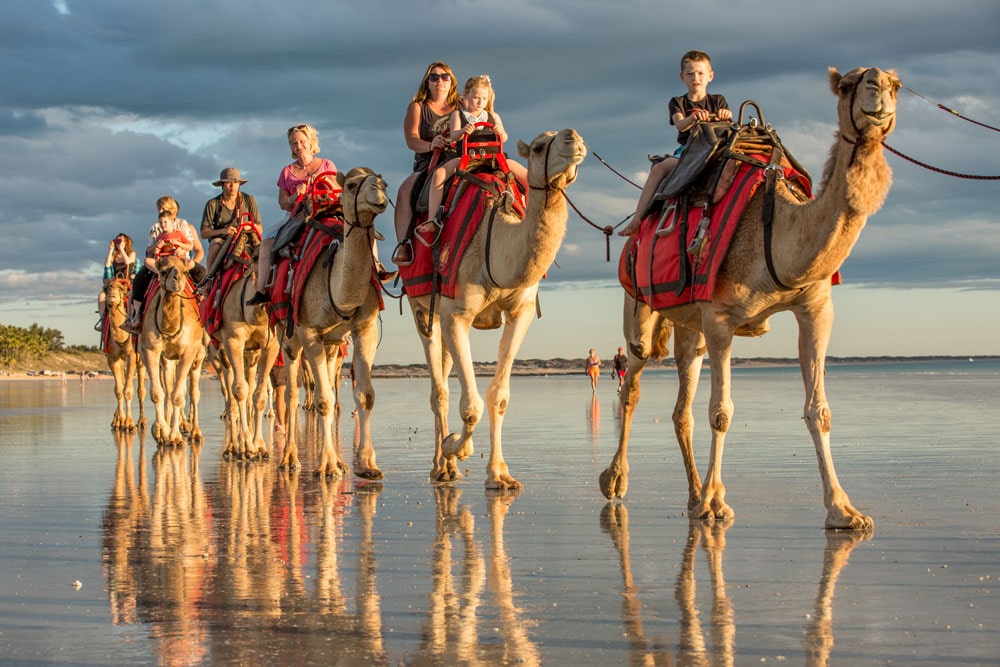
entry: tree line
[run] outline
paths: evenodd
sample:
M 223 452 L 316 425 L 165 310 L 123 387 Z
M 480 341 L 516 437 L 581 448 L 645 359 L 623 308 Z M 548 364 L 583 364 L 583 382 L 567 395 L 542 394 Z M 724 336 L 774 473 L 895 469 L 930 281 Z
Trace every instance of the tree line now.
M 8 364 L 52 352 L 66 349 L 62 332 L 56 329 L 45 328 L 34 323 L 28 328 L 0 324 L 0 364 Z

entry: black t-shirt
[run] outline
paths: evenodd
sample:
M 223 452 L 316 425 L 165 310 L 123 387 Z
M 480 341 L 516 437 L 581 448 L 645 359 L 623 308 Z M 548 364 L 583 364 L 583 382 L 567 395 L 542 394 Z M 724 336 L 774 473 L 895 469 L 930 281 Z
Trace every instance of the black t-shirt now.
M 695 109 L 703 109 L 714 115 L 721 109 L 730 109 L 726 100 L 722 95 L 708 94 L 705 99 L 697 102 L 693 102 L 685 95 L 677 97 L 671 99 L 668 107 L 668 111 L 671 125 L 673 125 L 673 116 L 677 113 L 681 113 L 685 118 Z M 690 127 L 688 131 L 678 132 L 677 141 L 679 145 L 686 145 L 690 132 Z

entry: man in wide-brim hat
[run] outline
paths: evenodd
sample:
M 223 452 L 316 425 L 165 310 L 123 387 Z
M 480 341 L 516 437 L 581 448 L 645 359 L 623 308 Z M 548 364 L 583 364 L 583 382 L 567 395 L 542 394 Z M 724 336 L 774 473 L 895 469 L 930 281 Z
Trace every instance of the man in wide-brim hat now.
M 213 186 L 222 187 L 222 193 L 206 202 L 201 223 L 200 236 L 210 242 L 206 262 L 210 277 L 217 269 L 217 257 L 221 248 L 237 231 L 241 223 L 245 220 L 252 222 L 260 234 L 261 228 L 260 216 L 256 199 L 251 195 L 240 191 L 240 186 L 248 182 L 241 178 L 240 169 L 233 167 L 227 167 L 221 171 L 219 179 L 213 182 Z

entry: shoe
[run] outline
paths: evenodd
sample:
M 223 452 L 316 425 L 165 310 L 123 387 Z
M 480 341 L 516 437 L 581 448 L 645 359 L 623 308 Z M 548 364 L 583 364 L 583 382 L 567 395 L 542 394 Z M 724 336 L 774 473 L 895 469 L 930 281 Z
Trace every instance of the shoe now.
M 257 291 L 251 298 L 246 301 L 246 305 L 258 305 L 262 304 L 269 303 L 271 299 L 269 294 L 259 291 Z
M 128 320 L 120 327 L 125 331 L 131 334 L 137 335 L 141 334 L 141 327 L 140 323 L 130 320 Z
M 392 257 L 392 262 L 398 266 L 408 266 L 413 264 L 413 255 L 412 242 L 408 239 L 407 239 L 400 242 L 397 246 Z

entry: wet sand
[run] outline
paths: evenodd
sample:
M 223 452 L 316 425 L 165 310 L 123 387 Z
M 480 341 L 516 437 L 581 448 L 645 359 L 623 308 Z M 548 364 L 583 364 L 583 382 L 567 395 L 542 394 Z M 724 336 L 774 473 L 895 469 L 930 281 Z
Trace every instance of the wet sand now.
M 801 381 L 792 369 L 738 371 L 734 381 L 736 411 L 723 471 L 736 521 L 729 525 L 691 524 L 685 514 L 686 484 L 669 417 L 677 384 L 670 373 L 646 374 L 630 450 L 630 487 L 625 501 L 606 503 L 595 482 L 615 451 L 620 418 L 613 384 L 605 373 L 594 398 L 584 377 L 515 378 L 504 433 L 506 462 L 526 489 L 515 498 L 483 491 L 487 427 L 483 423 L 459 483 L 435 487 L 427 482 L 432 450 L 426 380 L 377 380 L 373 432 L 384 483 L 315 478 L 315 419 L 303 419 L 303 469 L 288 474 L 270 462 L 242 463 L 221 460 L 222 404 L 214 380 L 203 385 L 201 447 L 157 449 L 148 435 L 114 436 L 108 429 L 115 403 L 110 382 L 0 382 L 0 662 L 7 664 L 539 664 L 566 665 L 666 664 L 999 665 L 1000 465 L 996 447 L 1000 363 L 979 373 L 953 363 L 954 368 L 831 369 L 827 386 L 834 412 L 834 455 L 839 475 L 855 505 L 875 519 L 872 537 L 825 532 L 816 458 L 801 419 Z M 341 451 L 349 463 L 355 424 L 348 404 L 340 420 Z M 698 462 L 707 460 L 707 428 L 702 419 L 696 427 Z M 705 416 L 703 394 L 695 415 Z

